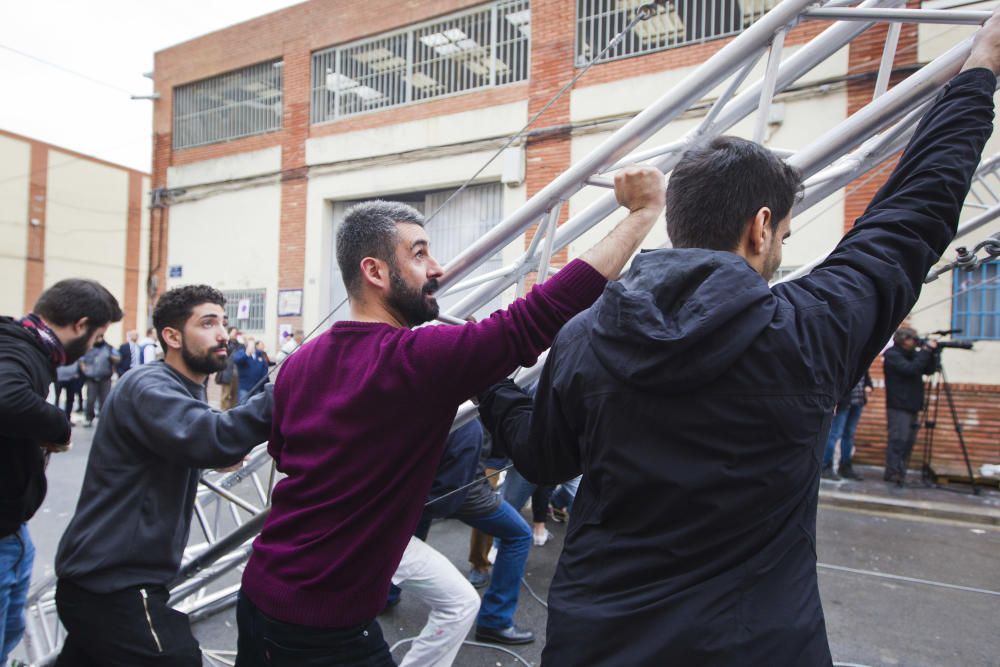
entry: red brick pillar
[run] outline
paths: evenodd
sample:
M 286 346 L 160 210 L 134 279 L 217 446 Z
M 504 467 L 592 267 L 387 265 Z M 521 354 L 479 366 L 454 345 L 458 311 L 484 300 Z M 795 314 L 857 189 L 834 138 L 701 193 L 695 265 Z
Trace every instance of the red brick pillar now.
M 307 43 L 286 43 L 284 59 L 284 95 L 282 145 L 281 207 L 280 218 L 279 289 L 304 290 L 305 274 L 306 199 L 308 184 L 308 172 L 305 159 L 305 143 L 309 133 L 311 55 Z M 279 325 L 288 324 L 294 327 L 302 327 L 302 316 L 283 316 L 278 319 Z
M 47 182 L 48 160 L 48 146 L 32 142 L 30 157 L 30 171 L 27 245 L 26 249 L 24 311 L 30 311 L 43 290 L 44 282 Z
M 575 4 L 564 0 L 533 0 L 532 5 L 532 22 L 531 67 L 529 88 L 528 117 L 532 117 L 547 104 L 560 89 L 575 75 L 574 58 Z M 529 140 L 526 147 L 526 184 L 528 198 L 534 195 L 571 165 L 571 136 L 568 128 Z M 570 91 L 568 91 L 534 123 L 532 129 L 569 125 L 570 120 Z M 564 250 L 553 255 L 552 264 L 558 267 L 566 262 L 568 253 Z M 569 206 L 563 205 L 558 223 L 562 225 L 568 218 Z M 526 244 L 530 242 L 538 228 L 534 227 L 527 232 Z
M 143 176 L 140 172 L 129 171 L 129 178 L 124 289 L 122 308 L 124 314 L 122 324 L 126 332 L 130 329 L 139 327 L 140 315 L 137 311 L 139 290 L 146 288 L 139 284 L 141 217 L 143 202 L 142 182 Z M 145 322 L 144 313 L 141 320 Z

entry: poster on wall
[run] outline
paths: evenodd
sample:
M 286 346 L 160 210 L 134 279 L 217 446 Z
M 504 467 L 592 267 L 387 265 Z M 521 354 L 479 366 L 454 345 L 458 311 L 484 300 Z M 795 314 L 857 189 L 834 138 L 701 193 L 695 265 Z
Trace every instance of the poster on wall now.
M 250 317 L 250 298 L 239 299 L 237 310 L 237 320 L 248 320 Z
M 301 316 L 302 312 L 303 289 L 280 289 L 278 297 L 278 317 L 289 316 Z

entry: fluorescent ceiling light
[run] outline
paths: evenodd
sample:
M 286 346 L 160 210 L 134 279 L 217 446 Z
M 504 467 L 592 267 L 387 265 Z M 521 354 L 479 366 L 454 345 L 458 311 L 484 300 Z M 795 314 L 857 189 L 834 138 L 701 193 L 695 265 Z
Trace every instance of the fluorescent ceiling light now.
M 425 35 L 420 37 L 420 41 L 429 47 L 434 47 L 448 44 L 450 40 L 443 34 L 438 32 Z
M 382 93 L 375 89 L 368 86 L 359 86 L 348 91 L 356 95 L 366 102 L 375 101 L 385 96 Z
M 435 79 L 421 72 L 414 72 L 412 76 L 409 80 L 413 87 L 421 89 L 436 87 L 438 83 Z
M 342 74 L 330 72 L 326 76 L 326 88 L 330 91 L 336 92 L 339 91 L 348 91 L 357 87 L 360 83 Z
M 462 30 L 455 28 L 444 31 L 444 35 L 451 41 L 457 42 L 461 40 L 467 39 L 468 37 Z
M 505 16 L 505 19 L 513 25 L 518 26 L 530 23 L 530 19 L 531 13 L 529 9 L 519 11 L 510 13 Z
M 383 47 L 373 49 L 352 54 L 351 57 L 355 60 L 360 62 L 367 63 L 374 61 L 382 60 L 393 57 L 393 53 L 384 47 Z

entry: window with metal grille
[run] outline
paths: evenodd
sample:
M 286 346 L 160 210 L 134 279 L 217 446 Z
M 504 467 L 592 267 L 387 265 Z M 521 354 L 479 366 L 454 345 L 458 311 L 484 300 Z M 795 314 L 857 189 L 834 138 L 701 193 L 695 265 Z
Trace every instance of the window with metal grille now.
M 173 148 L 182 148 L 218 142 L 280 129 L 282 124 L 282 84 L 283 61 L 273 61 L 240 69 L 197 82 L 176 87 L 173 96 Z
M 604 62 L 707 41 L 736 34 L 758 19 L 781 0 L 675 0 L 669 3 L 656 5 L 655 13 L 651 18 L 641 22 L 599 61 Z M 632 19 L 636 10 L 648 0 L 577 0 L 576 66 L 584 66 L 597 56 Z
M 469 91 L 527 80 L 530 33 L 530 0 L 505 0 L 375 37 L 315 52 L 312 59 L 311 123 L 321 123 L 347 116 Z
M 265 328 L 266 298 L 266 289 L 260 287 L 259 289 L 227 290 L 222 291 L 226 300 L 225 311 L 230 327 L 238 327 L 241 331 L 258 332 L 263 332 Z
M 959 337 L 965 339 L 1000 340 L 1000 262 L 994 261 L 983 265 L 970 272 L 956 271 L 953 278 L 952 328 L 964 331 Z

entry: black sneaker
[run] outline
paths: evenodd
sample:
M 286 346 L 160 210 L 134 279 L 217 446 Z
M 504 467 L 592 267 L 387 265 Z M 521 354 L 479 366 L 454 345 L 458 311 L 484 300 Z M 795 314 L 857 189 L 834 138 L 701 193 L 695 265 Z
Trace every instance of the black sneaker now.
M 821 478 L 834 481 L 840 481 L 841 479 L 833 469 L 832 464 L 827 464 L 822 467 L 821 472 Z
M 840 477 L 851 480 L 860 481 L 864 479 L 863 475 L 853 469 L 852 465 L 849 463 L 840 466 L 838 473 Z

